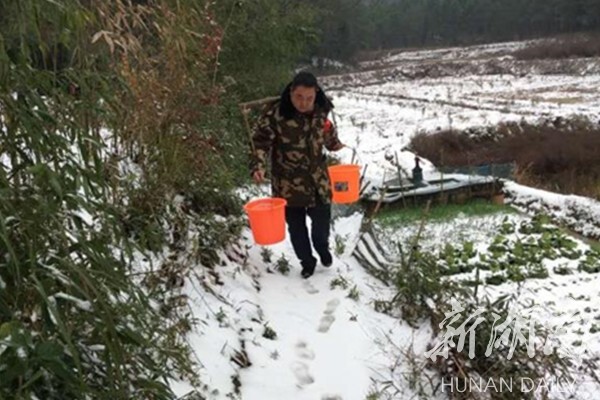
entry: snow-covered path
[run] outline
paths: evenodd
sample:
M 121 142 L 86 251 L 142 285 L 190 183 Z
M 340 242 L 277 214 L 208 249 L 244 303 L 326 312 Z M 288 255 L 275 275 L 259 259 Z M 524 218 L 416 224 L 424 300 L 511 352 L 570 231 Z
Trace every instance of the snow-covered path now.
M 248 257 L 242 271 L 237 261 L 227 262 L 216 270 L 223 285 L 215 285 L 210 275 L 196 277 L 187 286 L 194 315 L 203 321 L 189 338 L 201 366 L 201 378 L 206 387 L 205 396 L 209 399 L 238 398 L 246 400 L 314 399 L 321 400 L 364 400 L 374 389 L 377 382 L 390 381 L 406 367 L 398 362 L 401 350 L 413 345 L 417 351 L 423 352 L 430 332 L 426 327 L 420 333 L 399 320 L 375 311 L 372 302 L 377 299 L 390 300 L 393 292 L 367 273 L 350 254 L 357 240 L 362 215 L 356 214 L 336 221 L 333 233 L 345 238 L 345 251 L 335 256 L 333 265 L 328 268 L 318 266 L 314 275 L 308 280 L 301 279 L 299 262 L 295 260 L 289 239 L 270 247 L 273 259 L 267 264 L 261 255 L 261 248 L 252 244 L 249 230 L 245 236 Z M 283 253 L 290 262 L 290 272 L 286 275 L 273 270 L 275 262 Z M 180 397 L 193 389 L 186 384 L 174 382 L 173 387 Z M 332 287 L 332 280 L 346 284 Z M 358 295 L 354 298 L 348 297 L 351 292 Z M 275 339 L 266 332 L 277 334 Z M 235 395 L 237 385 L 240 393 Z
M 293 251 L 289 240 L 272 247 L 275 255 L 283 253 L 291 259 L 292 269 L 287 276 L 277 273 L 263 275 L 260 279 L 261 289 L 258 298 L 268 324 L 277 334 L 277 339 L 256 345 L 252 343 L 247 346 L 249 356 L 253 361 L 253 367 L 241 372 L 242 398 L 251 399 L 364 400 L 372 389 L 372 378 L 376 378 L 379 369 L 388 368 L 391 361 L 385 350 L 385 342 L 388 335 L 399 341 L 411 336 L 408 328 L 395 319 L 375 312 L 370 302 L 376 293 L 383 297 L 387 294 L 374 279 L 367 275 L 349 254 L 357 239 L 361 216 L 357 214 L 336 224 L 334 233 L 346 238 L 346 249 L 343 254 L 337 255 L 332 266 L 328 268 L 318 266 L 314 276 L 307 280 L 300 279 L 298 262 L 293 257 Z M 332 287 L 331 282 L 337 280 L 347 282 L 347 287 Z M 352 299 L 347 296 L 354 287 L 359 299 Z M 256 248 L 251 249 L 251 259 L 257 259 Z
M 255 361 L 253 367 L 241 374 L 243 399 L 279 399 L 283 398 L 306 399 L 364 399 L 368 393 L 370 383 L 368 365 L 371 352 L 377 352 L 371 341 L 367 317 L 359 304 L 345 297 L 345 293 L 340 290 L 331 290 L 329 284 L 338 266 L 331 270 L 319 269 L 310 280 L 301 280 L 294 271 L 293 276 L 274 275 L 267 278 L 261 295 L 263 308 L 271 326 L 278 334 L 277 339 L 268 348 L 249 346 L 249 357 Z

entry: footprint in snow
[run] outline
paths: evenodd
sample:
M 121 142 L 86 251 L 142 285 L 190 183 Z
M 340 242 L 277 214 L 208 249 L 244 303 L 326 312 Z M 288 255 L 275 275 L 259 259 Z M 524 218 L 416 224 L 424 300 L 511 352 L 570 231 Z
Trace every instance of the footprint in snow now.
M 306 342 L 300 341 L 296 344 L 296 353 L 299 358 L 307 360 L 314 360 L 315 356 L 315 354 L 313 350 L 309 348 Z
M 298 386 L 301 387 L 314 383 L 314 378 L 310 375 L 307 364 L 299 361 L 292 364 L 292 370 L 298 382 Z
M 326 308 L 324 312 L 324 314 L 328 315 L 332 315 L 340 304 L 340 300 L 336 298 L 331 300 L 326 304 Z
M 320 291 L 316 288 L 314 286 L 309 280 L 304 280 L 303 283 L 303 285 L 306 291 L 310 294 L 315 294 L 319 292 Z
M 326 315 L 321 318 L 320 323 L 318 329 L 319 332 L 324 333 L 328 332 L 331 326 L 335 320 L 335 317 L 332 315 Z
M 324 310 L 324 314 L 319 323 L 318 332 L 324 333 L 328 332 L 331 326 L 335 320 L 335 316 L 333 315 L 340 303 L 340 299 L 334 299 L 329 301 L 326 305 L 326 309 Z
M 343 400 L 341 396 L 337 395 L 323 395 L 321 398 L 321 400 Z

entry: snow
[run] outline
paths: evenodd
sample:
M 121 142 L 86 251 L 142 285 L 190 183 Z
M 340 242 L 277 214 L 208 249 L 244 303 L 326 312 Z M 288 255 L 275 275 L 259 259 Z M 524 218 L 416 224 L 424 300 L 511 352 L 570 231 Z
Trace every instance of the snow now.
M 385 171 L 388 175 L 395 174 L 396 167 L 392 165 L 395 153 L 399 154 L 400 166 L 409 171 L 414 165 L 414 155 L 405 149 L 413 136 L 421 132 L 433 132 L 450 129 L 460 129 L 494 126 L 501 122 L 516 122 L 525 121 L 534 123 L 544 119 L 580 115 L 596 119 L 600 109 L 600 93 L 595 89 L 600 83 L 600 74 L 582 77 L 553 75 L 517 78 L 513 76 L 497 75 L 471 76 L 460 79 L 452 77 L 385 82 L 375 85 L 355 86 L 329 91 L 336 105 L 336 118 L 341 141 L 357 150 L 361 163 L 369 165 L 368 176 L 381 176 Z M 433 166 L 425 164 L 423 168 L 424 175 L 434 170 Z M 342 160 L 348 162 L 352 153 L 343 155 Z
M 335 205 L 331 246 L 342 244 L 331 268 L 318 267 L 314 276 L 307 280 L 299 278 L 300 267 L 288 240 L 268 247 L 272 253 L 270 262 L 265 261 L 260 247 L 253 244 L 250 231 L 246 229 L 233 257 L 222 256 L 222 264 L 211 273 L 196 267 L 192 280 L 186 280 L 183 292 L 189 297 L 191 310 L 199 322 L 188 338 L 198 362 L 202 388 L 197 388 L 206 399 L 275 399 L 364 400 L 370 394 L 379 393 L 381 399 L 417 399 L 419 388 L 411 385 L 410 376 L 415 372 L 408 356 L 412 353 L 422 374 L 424 354 L 432 340 L 432 327 L 425 321 L 415 328 L 390 315 L 375 312 L 373 302 L 392 299 L 395 291 L 367 273 L 351 253 L 357 245 L 363 215 Z M 397 176 L 399 167 L 407 172 L 414 167 L 414 155 L 406 147 L 414 135 L 447 129 L 484 128 L 508 121 L 536 121 L 563 116 L 581 115 L 596 119 L 600 108 L 600 72 L 598 60 L 567 60 L 562 65 L 569 73 L 551 73 L 557 67 L 545 62 L 527 64 L 514 60 L 510 53 L 525 46 L 524 41 L 473 47 L 404 52 L 362 66 L 373 70 L 329 77 L 323 81 L 336 106 L 335 122 L 341 139 L 348 147 L 334 154 L 346 164 L 352 160 L 367 168 L 366 178 L 375 185 Z M 570 331 L 560 337 L 566 344 L 583 339 L 590 354 L 600 352 L 598 336 L 588 332 L 600 317 L 597 305 L 599 274 L 576 273 L 565 277 L 552 272 L 556 265 L 576 265 L 563 259 L 544 262 L 551 276 L 546 279 L 530 279 L 519 285 L 510 282 L 497 286 L 486 286 L 484 292 L 490 296 L 518 292 L 521 304 L 534 301 L 542 307 L 536 311 L 537 318 L 558 323 L 589 307 L 578 321 L 585 335 Z M 600 238 L 600 203 L 587 198 L 560 195 L 506 182 L 507 201 L 523 212 L 546 211 L 576 231 Z M 461 215 L 448 222 L 426 224 L 421 244 L 424 249 L 440 249 L 445 243 L 476 242 L 476 251 L 486 248 L 505 219 L 517 223 L 530 218 L 518 213 L 470 217 Z M 415 235 L 417 226 L 394 226 L 383 233 L 388 243 L 405 242 Z M 240 188 L 237 193 L 246 200 L 269 195 L 268 186 Z M 593 398 L 598 385 L 578 380 L 575 398 Z M 173 381 L 171 387 L 180 397 L 195 389 L 188 383 Z M 439 176 L 435 166 L 422 159 L 423 176 L 426 180 Z M 274 265 L 283 255 L 291 264 L 288 276 L 276 271 Z M 429 388 L 425 398 L 446 398 L 442 393 L 433 394 Z M 562 399 L 570 395 L 552 392 L 551 398 Z M 347 288 L 332 285 L 336 280 L 348 282 Z M 432 67 L 430 76 L 419 76 L 420 71 Z M 577 241 L 581 250 L 588 247 L 584 242 Z M 264 332 L 277 334 L 268 339 Z M 358 292 L 358 300 L 348 296 Z M 134 176 L 138 173 L 123 165 Z
M 383 390 L 392 399 L 409 399 L 415 395 L 406 381 L 412 370 L 405 354 L 412 353 L 417 360 L 423 360 L 432 332 L 426 322 L 416 329 L 391 316 L 374 312 L 373 305 L 374 300 L 389 299 L 394 295 L 393 290 L 368 274 L 350 254 L 357 242 L 363 215 L 356 213 L 335 220 L 333 235 L 344 238 L 347 246 L 342 253 L 337 255 L 331 268 L 318 267 L 314 276 L 307 280 L 299 279 L 299 266 L 288 240 L 268 247 L 272 252 L 271 263 L 263 260 L 260 247 L 252 245 L 251 232 L 245 230 L 242 247 L 249 250 L 245 262 L 229 261 L 217 269 L 222 285 L 216 285 L 209 275 L 200 275 L 186 283 L 185 292 L 190 297 L 193 314 L 203 321 L 189 339 L 201 366 L 201 380 L 208 389 L 203 393 L 207 399 L 223 399 L 235 391 L 232 377 L 237 376 L 241 385 L 239 399 L 365 399 L 368 394 Z M 520 288 L 520 304 L 534 300 L 543 307 L 537 310 L 540 320 L 565 321 L 589 303 L 591 310 L 587 317 L 580 319 L 584 330 L 589 330 L 600 311 L 592 302 L 582 300 L 577 294 L 598 295 L 598 275 L 576 274 L 568 277 L 553 275 L 550 288 L 544 280 L 527 280 Z M 516 214 L 500 214 L 480 217 L 459 216 L 447 222 L 428 224 L 423 233 L 423 247 L 433 249 L 445 242 L 476 241 L 480 248 L 490 242 L 506 219 L 515 223 L 527 220 L 527 216 Z M 415 235 L 416 226 L 408 226 L 386 233 L 391 241 L 408 241 Z M 283 254 L 290 260 L 291 269 L 289 276 L 272 271 L 274 263 Z M 491 297 L 515 291 L 516 284 L 506 284 L 485 289 Z M 577 390 L 578 395 L 585 396 L 597 389 L 591 383 L 581 380 Z M 180 397 L 190 392 L 192 387 L 182 382 L 174 382 L 172 387 Z M 241 352 L 252 364 L 242 368 L 231 359 Z M 331 287 L 332 280 L 342 276 L 348 283 L 348 288 Z M 581 337 L 571 329 L 563 338 L 567 344 Z M 349 289 L 355 286 L 360 294 L 358 301 L 348 297 Z M 599 341 L 592 341 L 593 345 L 580 348 L 595 352 L 600 351 Z M 276 333 L 275 340 L 263 337 L 266 326 Z M 439 394 L 428 393 L 431 399 L 445 398 Z M 392 386 L 384 390 L 382 382 L 391 382 Z
M 509 202 L 516 208 L 526 212 L 543 213 L 553 216 L 557 222 L 563 224 L 578 233 L 590 238 L 600 239 L 600 202 L 589 198 L 573 195 L 564 195 L 550 192 L 528 187 L 512 182 L 506 182 L 505 191 L 510 197 Z
M 483 45 L 479 45 L 464 47 L 457 47 L 427 50 L 406 51 L 393 56 L 386 57 L 380 61 L 389 63 L 393 62 L 411 60 L 417 60 L 421 61 L 426 60 L 443 60 L 465 58 L 465 57 L 476 58 L 495 56 L 499 56 L 514 51 L 519 50 L 528 45 L 536 42 L 534 41 L 521 41 L 519 42 L 513 42 L 495 43 Z
M 371 301 L 392 295 L 389 289 L 367 274 L 357 262 L 349 257 L 350 247 L 328 268 L 319 266 L 311 280 L 302 280 L 299 275 L 300 267 L 289 242 L 285 241 L 271 246 L 273 263 L 267 264 L 262 258 L 258 246 L 251 247 L 245 267 L 230 263 L 220 269 L 219 273 L 224 284 L 211 288 L 211 295 L 193 282 L 188 282 L 185 290 L 193 300 L 192 307 L 195 315 L 205 321 L 189 339 L 201 364 L 201 380 L 212 389 L 205 393 L 211 399 L 219 399 L 234 391 L 231 377 L 238 374 L 241 382 L 241 399 L 364 399 L 373 389 L 372 376 L 389 379 L 390 368 L 401 356 L 396 350 L 410 345 L 425 352 L 427 334 L 415 339 L 413 329 L 394 318 L 372 311 Z M 362 216 L 357 213 L 335 221 L 335 235 L 346 238 L 345 243 L 356 243 Z M 289 275 L 266 271 L 284 253 L 292 265 Z M 238 368 L 230 358 L 242 349 L 241 341 L 252 365 L 248 368 Z M 349 289 L 331 288 L 331 281 L 340 276 L 345 277 L 349 283 Z M 175 382 L 172 387 L 180 397 L 190 391 L 191 387 L 181 382 Z M 262 337 L 267 325 L 278 335 L 274 340 Z M 358 302 L 348 297 L 349 291 L 355 284 L 359 294 Z M 245 243 L 250 246 L 250 231 L 245 231 Z M 198 280 L 206 282 L 206 277 Z
M 74 296 L 67 294 L 63 292 L 59 292 L 49 297 L 55 299 L 61 299 L 66 300 L 72 302 L 75 306 L 81 310 L 86 311 L 92 311 L 92 307 L 91 302 L 86 300 L 82 300 Z

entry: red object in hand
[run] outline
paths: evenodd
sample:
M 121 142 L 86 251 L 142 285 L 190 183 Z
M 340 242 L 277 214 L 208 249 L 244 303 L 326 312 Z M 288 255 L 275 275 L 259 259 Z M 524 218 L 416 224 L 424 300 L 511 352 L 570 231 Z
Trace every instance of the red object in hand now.
M 325 133 L 327 133 L 331 132 L 332 128 L 333 128 L 332 123 L 329 119 L 326 119 L 323 128 Z

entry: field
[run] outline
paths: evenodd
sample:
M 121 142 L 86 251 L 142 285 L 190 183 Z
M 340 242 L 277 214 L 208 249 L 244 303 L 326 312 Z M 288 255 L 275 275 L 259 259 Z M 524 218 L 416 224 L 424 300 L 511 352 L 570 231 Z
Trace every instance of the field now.
M 249 229 L 241 242 L 222 255 L 221 266 L 190 281 L 185 287 L 194 315 L 202 316 L 202 326 L 189 338 L 202 365 L 203 398 L 358 400 L 452 398 L 442 385 L 447 378 L 536 379 L 534 387 L 519 387 L 508 393 L 477 390 L 457 398 L 593 399 L 600 386 L 596 372 L 600 345 L 600 250 L 597 242 L 583 237 L 600 239 L 600 203 L 588 198 L 538 190 L 509 181 L 505 183 L 506 206 L 498 206 L 483 202 L 407 209 L 383 208 L 371 222 L 359 207 L 335 206 L 331 245 L 335 255 L 332 268 L 319 267 L 309 280 L 299 279 L 299 264 L 288 241 L 264 248 L 254 245 Z M 452 129 L 487 135 L 500 122 L 552 123 L 559 118 L 597 118 L 600 110 L 600 59 L 518 60 L 514 54 L 530 44 L 523 42 L 461 48 L 396 52 L 381 59 L 363 63 L 357 72 L 323 77 L 324 86 L 334 101 L 340 139 L 350 147 L 337 153 L 343 163 L 354 159 L 367 168 L 366 180 L 376 187 L 387 177 L 397 176 L 398 167 L 410 172 L 416 155 L 405 148 L 414 135 Z M 464 337 L 464 348 L 451 350 L 449 359 L 427 357 L 443 343 L 449 328 L 470 320 L 460 309 L 484 317 L 474 337 Z M 268 186 L 239 190 L 244 199 L 270 195 Z M 440 177 L 436 166 L 423 159 L 424 180 Z M 184 382 L 172 382 L 172 386 L 182 397 L 193 389 Z M 520 329 L 533 326 L 532 343 L 523 343 Z M 470 342 L 476 343 L 477 358 L 469 358 Z M 488 341 L 494 346 L 489 357 L 482 356 Z M 500 332 L 489 322 L 506 322 Z M 564 380 L 549 387 L 545 385 L 558 376 Z

